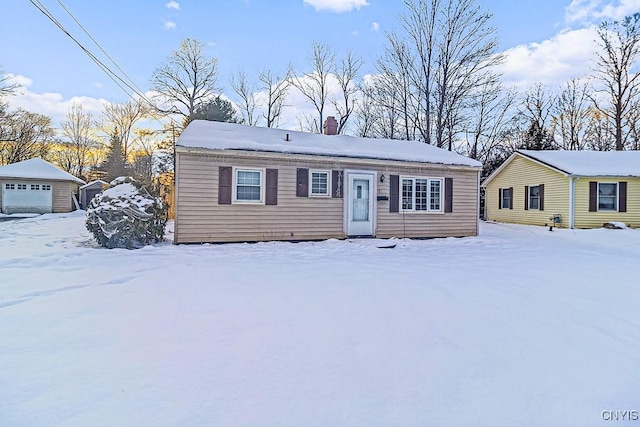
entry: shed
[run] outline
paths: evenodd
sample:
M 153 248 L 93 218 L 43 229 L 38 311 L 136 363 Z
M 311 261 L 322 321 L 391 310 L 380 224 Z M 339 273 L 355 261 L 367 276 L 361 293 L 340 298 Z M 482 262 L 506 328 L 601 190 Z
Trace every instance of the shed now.
M 73 195 L 77 193 L 79 185 L 84 185 L 84 181 L 60 169 L 48 162 L 39 158 L 34 158 L 0 167 L 0 185 L 2 189 L 0 197 L 0 208 L 2 213 L 10 214 L 15 213 L 56 213 L 69 212 L 74 210 Z
M 421 142 L 376 139 L 336 135 L 315 134 L 279 129 L 254 127 L 236 124 L 196 120 L 190 123 L 176 142 L 174 243 L 229 242 L 278 240 L 307 240 L 361 236 L 385 238 L 394 237 L 421 237 L 473 236 L 478 234 L 478 193 L 481 164 L 474 160 Z
M 595 228 L 611 222 L 623 222 L 632 227 L 640 227 L 640 151 L 591 151 L 519 150 L 512 155 L 481 184 L 486 189 L 486 219 L 504 222 L 535 225 L 554 225 L 567 228 Z
M 80 196 L 80 205 L 82 209 L 86 210 L 88 205 L 93 198 L 98 194 L 102 192 L 104 187 L 109 185 L 108 183 L 102 180 L 94 180 L 80 187 L 79 186 Z

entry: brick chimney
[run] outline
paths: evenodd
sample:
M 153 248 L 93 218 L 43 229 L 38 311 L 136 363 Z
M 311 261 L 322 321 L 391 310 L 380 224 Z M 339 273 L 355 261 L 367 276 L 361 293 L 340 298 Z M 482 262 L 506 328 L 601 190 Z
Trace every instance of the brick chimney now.
M 325 121 L 323 125 L 323 130 L 325 135 L 337 135 L 338 124 L 334 116 L 328 116 Z

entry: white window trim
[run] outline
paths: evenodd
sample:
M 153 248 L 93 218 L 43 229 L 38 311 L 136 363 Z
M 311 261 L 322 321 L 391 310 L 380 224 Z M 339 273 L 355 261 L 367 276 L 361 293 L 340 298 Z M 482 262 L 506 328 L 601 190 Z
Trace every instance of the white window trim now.
M 235 204 L 261 205 L 265 205 L 266 173 L 266 168 L 240 167 L 233 167 L 232 180 L 232 203 Z M 252 201 L 254 200 L 237 200 L 237 175 L 238 171 L 260 172 L 260 200 Z
M 526 195 L 528 203 L 528 210 L 540 210 L 540 196 L 538 192 L 538 206 L 537 208 L 533 208 L 531 204 L 531 188 L 534 187 L 540 187 L 540 185 L 534 185 L 532 186 L 528 186 L 527 191 L 527 195 Z
M 308 195 L 310 197 L 327 197 L 331 196 L 331 171 L 326 170 L 322 170 L 310 169 L 309 172 Z M 325 194 L 319 193 L 312 193 L 313 185 L 313 173 L 323 173 L 327 175 L 327 191 Z
M 597 202 L 596 207 L 598 212 L 618 212 L 619 210 L 619 183 L 617 182 L 604 181 L 602 182 L 598 182 L 596 192 L 597 190 Z M 611 210 L 612 209 L 600 209 L 600 193 L 599 189 L 601 184 L 613 184 L 616 186 L 615 203 L 615 208 Z
M 422 214 L 444 214 L 444 178 L 440 177 L 412 176 L 399 176 L 399 213 Z M 415 181 L 416 179 L 427 180 L 427 210 L 415 210 L 416 205 L 415 200 L 416 200 Z M 412 180 L 412 209 L 403 209 L 403 180 Z M 433 210 L 430 208 L 431 204 L 431 181 L 440 181 L 440 198 L 439 202 L 440 210 Z

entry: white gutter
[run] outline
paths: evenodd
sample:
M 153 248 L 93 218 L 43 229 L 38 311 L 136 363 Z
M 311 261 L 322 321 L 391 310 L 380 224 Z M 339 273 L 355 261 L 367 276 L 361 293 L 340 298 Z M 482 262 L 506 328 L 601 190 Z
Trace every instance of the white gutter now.
M 569 205 L 569 225 L 570 229 L 575 229 L 575 185 L 576 177 L 570 175 L 569 178 L 570 187 L 569 190 L 570 191 L 569 198 L 570 196 Z

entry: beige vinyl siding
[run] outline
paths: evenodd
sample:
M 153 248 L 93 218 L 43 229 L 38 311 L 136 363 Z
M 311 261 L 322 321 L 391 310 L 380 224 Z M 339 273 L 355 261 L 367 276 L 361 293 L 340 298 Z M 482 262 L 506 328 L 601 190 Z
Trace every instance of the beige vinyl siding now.
M 39 179 L 18 179 L 13 178 L 9 179 L 0 179 L 0 184 L 4 186 L 4 183 L 16 183 L 39 184 L 52 185 L 52 213 L 64 213 L 71 212 L 74 208 L 72 200 L 72 193 L 77 193 L 79 185 L 70 181 L 50 181 Z M 2 206 L 2 191 L 0 191 L 0 206 Z
M 389 201 L 374 201 L 374 207 L 377 211 L 377 229 L 373 232 L 379 237 L 402 236 L 405 228 L 408 236 L 427 237 L 477 235 L 477 183 L 478 169 L 467 168 L 450 169 L 402 162 L 358 161 L 343 158 L 289 155 L 276 153 L 238 153 L 188 150 L 178 148 L 176 169 L 176 213 L 174 243 L 187 243 L 275 240 L 307 240 L 346 237 L 344 231 L 345 198 L 319 197 L 296 197 L 297 168 L 325 170 L 357 170 L 377 172 L 378 195 L 389 196 L 389 178 L 390 174 L 454 178 L 454 213 L 442 214 L 405 214 L 404 227 L 401 213 L 389 214 Z M 278 204 L 274 206 L 259 204 L 242 204 L 218 205 L 218 175 L 220 166 L 239 168 L 278 169 Z M 380 175 L 385 175 L 384 183 L 379 182 Z
M 73 192 L 77 194 L 79 185 L 70 181 L 52 181 L 53 213 L 62 213 L 71 212 L 74 208 L 72 197 Z
M 543 226 L 551 223 L 550 217 L 560 213 L 562 221 L 560 227 L 569 228 L 569 178 L 557 171 L 520 155 L 515 155 L 509 163 L 486 185 L 485 202 L 486 216 L 488 220 L 511 223 L 537 225 Z M 544 183 L 544 210 L 525 210 L 525 186 L 536 186 Z M 499 188 L 514 188 L 513 203 L 513 209 L 499 209 Z
M 635 228 L 640 227 L 640 178 L 622 177 L 583 177 L 576 180 L 575 187 L 576 200 L 575 205 L 575 228 L 598 228 L 607 222 L 623 222 L 628 225 Z M 610 212 L 612 211 L 589 212 L 589 181 L 602 182 L 627 182 L 627 212 Z
M 453 208 L 451 213 L 444 213 L 444 196 L 442 199 L 442 212 L 405 212 L 393 213 L 389 212 L 389 201 L 383 201 L 377 202 L 378 216 L 376 236 L 381 238 L 400 237 L 449 237 L 472 236 L 477 235 L 478 217 L 478 172 L 456 171 L 443 169 L 436 166 L 428 167 L 400 168 L 389 167 L 384 170 L 385 178 L 384 183 L 378 183 L 379 194 L 390 195 L 390 174 L 400 175 L 400 186 L 403 177 L 453 178 Z M 400 206 L 402 203 L 402 195 L 400 194 Z M 444 194 L 444 181 L 441 190 Z

